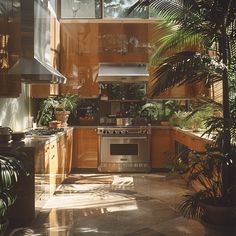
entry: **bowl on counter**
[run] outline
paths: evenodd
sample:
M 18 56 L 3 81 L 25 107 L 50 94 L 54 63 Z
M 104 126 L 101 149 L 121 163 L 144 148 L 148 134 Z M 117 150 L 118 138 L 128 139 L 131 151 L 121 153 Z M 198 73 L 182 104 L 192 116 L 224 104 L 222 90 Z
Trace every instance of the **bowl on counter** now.
M 25 132 L 12 132 L 11 137 L 12 135 L 11 139 L 14 141 L 20 141 L 25 138 Z

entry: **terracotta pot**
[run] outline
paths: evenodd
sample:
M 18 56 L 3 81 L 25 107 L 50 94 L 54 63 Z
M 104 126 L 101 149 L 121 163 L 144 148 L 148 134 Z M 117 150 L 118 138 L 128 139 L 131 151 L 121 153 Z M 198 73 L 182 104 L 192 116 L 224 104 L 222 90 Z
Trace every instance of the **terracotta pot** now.
M 235 208 L 231 206 L 216 206 L 209 204 L 205 202 L 202 202 L 201 205 L 204 211 L 203 218 L 203 220 L 211 224 L 220 225 L 229 225 L 234 224 L 236 219 Z
M 70 113 L 70 111 L 55 111 L 55 114 L 54 112 L 56 119 L 57 120 L 58 120 L 62 122 L 61 125 L 62 127 L 66 127 L 68 125 L 67 123 Z

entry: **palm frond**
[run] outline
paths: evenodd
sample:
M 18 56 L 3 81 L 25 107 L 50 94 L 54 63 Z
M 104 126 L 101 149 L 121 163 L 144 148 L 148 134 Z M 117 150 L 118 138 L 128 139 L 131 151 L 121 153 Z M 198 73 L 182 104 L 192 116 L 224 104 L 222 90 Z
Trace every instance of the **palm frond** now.
M 153 69 L 152 76 L 151 86 L 150 91 L 151 96 L 158 96 L 159 94 L 167 89 L 172 87 L 176 85 L 180 85 L 184 83 L 192 83 L 196 82 L 203 81 L 207 84 L 221 80 L 222 74 L 222 69 L 221 65 L 212 60 L 209 56 L 205 55 L 201 55 L 194 52 L 188 51 L 184 51 L 176 54 L 168 58 L 159 66 Z
M 189 194 L 184 195 L 182 199 L 178 202 L 177 208 L 184 217 L 192 219 L 200 219 L 203 214 L 203 210 L 201 206 L 200 201 L 203 197 L 205 194 L 205 192 L 199 191 L 193 195 Z

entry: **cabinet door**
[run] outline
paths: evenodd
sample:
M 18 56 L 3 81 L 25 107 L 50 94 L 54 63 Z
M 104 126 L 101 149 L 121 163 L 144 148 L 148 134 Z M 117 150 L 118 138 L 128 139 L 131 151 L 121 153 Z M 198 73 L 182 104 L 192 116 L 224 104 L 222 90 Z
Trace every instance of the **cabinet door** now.
M 75 129 L 74 140 L 74 149 L 72 165 L 73 168 L 97 168 L 98 154 L 98 136 L 95 128 L 77 128 L 79 129 Z
M 58 167 L 57 174 L 64 175 L 65 173 L 65 168 L 66 152 L 66 138 L 65 140 L 66 135 L 62 135 L 64 136 L 59 137 L 57 141 L 58 157 Z
M 50 181 L 49 179 L 50 185 L 50 195 L 52 195 L 55 191 L 57 187 L 60 183 L 57 182 L 58 164 L 58 155 L 57 146 L 57 142 L 56 140 L 52 142 L 51 141 L 49 148 L 49 175 Z
M 73 131 L 72 129 L 70 130 L 66 133 L 66 151 L 65 168 L 65 174 L 69 174 L 71 172 L 72 158 L 72 149 L 73 135 Z
M 170 158 L 173 153 L 174 149 L 173 148 L 172 136 L 172 132 L 170 129 L 166 129 L 152 128 L 151 141 L 151 154 L 152 168 L 160 168 L 160 169 L 164 168 L 168 168 L 168 163 L 170 162 Z

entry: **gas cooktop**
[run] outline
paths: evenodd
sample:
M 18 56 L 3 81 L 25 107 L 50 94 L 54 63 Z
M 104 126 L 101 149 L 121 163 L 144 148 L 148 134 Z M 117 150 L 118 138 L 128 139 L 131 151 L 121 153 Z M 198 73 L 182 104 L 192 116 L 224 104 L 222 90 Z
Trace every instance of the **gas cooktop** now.
M 64 130 L 64 128 L 35 128 L 37 129 L 32 129 L 26 132 L 26 135 L 37 136 L 48 136 L 56 134 L 59 132 L 63 132 Z

